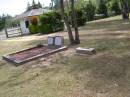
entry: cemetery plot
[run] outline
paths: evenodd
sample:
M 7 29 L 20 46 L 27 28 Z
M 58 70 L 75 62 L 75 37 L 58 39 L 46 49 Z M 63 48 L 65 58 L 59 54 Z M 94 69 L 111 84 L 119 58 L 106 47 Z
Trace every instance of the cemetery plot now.
M 3 57 L 4 60 L 14 63 L 17 65 L 22 64 L 37 58 L 47 56 L 54 53 L 65 50 L 68 48 L 65 46 L 57 48 L 58 47 L 51 47 L 51 48 L 47 46 L 42 45 L 40 46 L 39 46 L 31 48 L 21 51 L 11 54 L 4 56 Z

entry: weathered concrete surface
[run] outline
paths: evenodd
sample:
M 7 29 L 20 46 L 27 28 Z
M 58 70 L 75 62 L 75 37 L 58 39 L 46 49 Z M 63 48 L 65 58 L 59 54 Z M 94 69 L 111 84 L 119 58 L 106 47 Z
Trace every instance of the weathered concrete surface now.
M 88 54 L 89 55 L 97 53 L 96 52 L 95 48 L 85 48 L 80 47 L 76 48 L 76 53 L 81 54 Z

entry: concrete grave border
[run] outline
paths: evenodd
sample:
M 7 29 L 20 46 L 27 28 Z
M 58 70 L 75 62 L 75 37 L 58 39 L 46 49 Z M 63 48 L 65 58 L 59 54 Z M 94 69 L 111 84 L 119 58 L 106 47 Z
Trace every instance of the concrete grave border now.
M 33 56 L 34 57 L 29 58 L 22 61 L 21 60 L 13 59 L 9 56 L 18 53 L 35 48 L 35 47 L 29 48 L 29 49 L 27 49 L 17 52 L 11 54 L 5 55 L 3 57 L 3 59 L 14 64 L 15 66 L 18 66 L 25 63 L 30 62 L 30 61 L 40 58 L 40 57 L 45 57 L 53 54 L 58 52 L 64 51 L 68 49 L 68 47 L 67 46 L 64 46 L 59 48 L 57 48 L 49 52 L 47 52 L 43 54 L 38 54 L 39 55 Z M 45 46 L 45 47 L 48 47 L 48 46 Z M 43 45 L 44 46 L 44 45 Z

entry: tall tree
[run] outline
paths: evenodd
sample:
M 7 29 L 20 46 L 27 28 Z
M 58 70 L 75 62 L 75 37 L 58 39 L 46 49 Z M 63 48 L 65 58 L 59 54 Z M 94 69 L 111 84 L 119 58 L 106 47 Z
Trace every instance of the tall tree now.
M 72 17 L 74 25 L 75 33 L 75 42 L 76 44 L 80 44 L 79 34 L 77 22 L 76 12 L 75 11 L 74 0 L 69 0 L 71 1 L 71 5 Z
M 68 34 L 70 42 L 72 45 L 74 43 L 74 39 L 72 31 L 70 26 L 68 20 L 67 16 L 65 16 L 64 11 L 64 0 L 60 0 L 60 6 L 62 18 L 63 18 L 68 31 Z
M 36 4 L 35 0 L 32 1 L 32 6 L 35 6 Z
M 38 6 L 40 8 L 42 8 L 42 4 L 38 1 L 37 7 Z
M 122 18 L 125 19 L 129 19 L 129 4 L 128 6 L 129 1 L 127 0 L 120 0 L 122 9 Z

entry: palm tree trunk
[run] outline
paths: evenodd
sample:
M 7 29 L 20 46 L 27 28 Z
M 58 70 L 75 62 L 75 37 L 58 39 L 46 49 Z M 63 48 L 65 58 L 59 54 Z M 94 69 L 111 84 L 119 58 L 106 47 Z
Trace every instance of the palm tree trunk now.
M 119 0 L 121 1 L 122 13 L 122 18 L 125 19 L 129 19 L 129 11 L 128 0 Z
M 61 13 L 62 17 L 63 18 L 68 31 L 68 34 L 70 42 L 72 45 L 74 43 L 74 39 L 72 31 L 70 26 L 68 20 L 67 16 L 64 15 L 64 0 L 60 0 Z
M 74 0 L 71 0 L 71 5 L 72 15 L 73 21 L 75 32 L 75 42 L 76 44 L 80 44 L 79 34 L 78 27 L 76 14 L 74 6 Z

